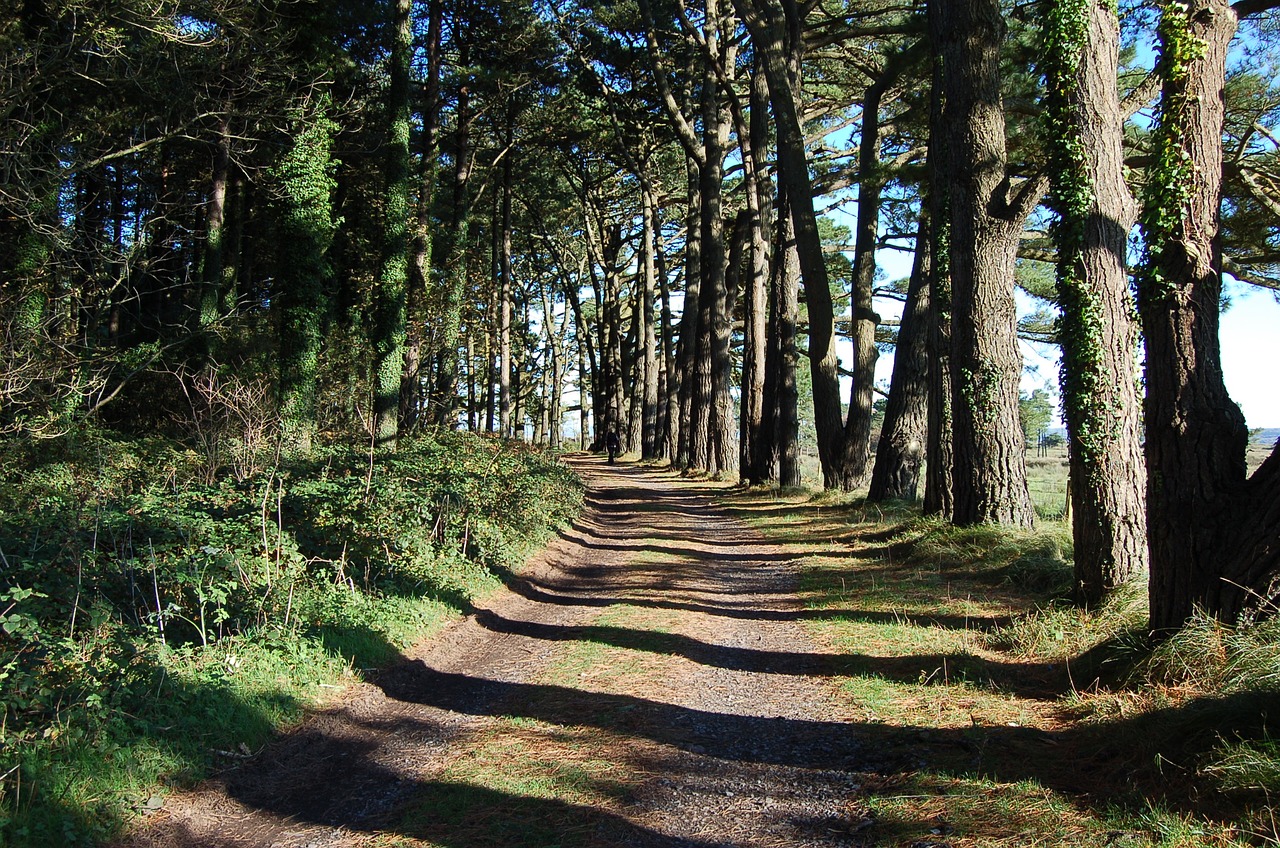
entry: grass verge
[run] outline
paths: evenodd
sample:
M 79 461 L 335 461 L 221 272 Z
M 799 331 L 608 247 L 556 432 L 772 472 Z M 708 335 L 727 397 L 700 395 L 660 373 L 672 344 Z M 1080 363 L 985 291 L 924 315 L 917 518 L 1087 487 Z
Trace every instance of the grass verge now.
M 730 499 L 731 508 L 801 559 L 802 593 L 813 638 L 851 657 L 850 672 L 835 682 L 849 710 L 879 730 L 886 766 L 869 775 L 860 796 L 866 845 L 1027 846 L 1219 846 L 1280 845 L 1275 799 L 1280 687 L 1280 626 L 1268 621 L 1232 630 L 1204 620 L 1155 648 L 1146 639 L 1145 585 L 1130 586 L 1098 609 L 1082 610 L 1065 599 L 1071 584 L 1070 529 L 1050 520 L 1033 533 L 949 526 L 903 504 L 876 505 L 851 497 L 756 491 Z

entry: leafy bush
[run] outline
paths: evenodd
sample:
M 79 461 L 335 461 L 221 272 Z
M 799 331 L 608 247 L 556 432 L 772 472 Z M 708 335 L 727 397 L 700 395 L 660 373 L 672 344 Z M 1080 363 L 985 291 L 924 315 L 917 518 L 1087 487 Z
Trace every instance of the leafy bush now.
M 13 471 L 0 490 L 0 648 L 4 746 L 0 753 L 0 844 L 71 844 L 119 826 L 120 799 L 165 775 L 200 774 L 213 752 L 268 733 L 275 722 L 297 714 L 314 696 L 316 679 L 336 680 L 352 668 L 386 664 L 430 626 L 498 583 L 497 572 L 514 567 L 581 507 L 581 485 L 568 470 L 529 447 L 460 433 L 407 439 L 395 455 L 377 456 L 339 446 L 241 480 L 239 473 L 207 482 L 208 464 L 194 454 L 163 440 L 128 440 L 89 430 L 38 444 L 0 443 L 0 464 Z

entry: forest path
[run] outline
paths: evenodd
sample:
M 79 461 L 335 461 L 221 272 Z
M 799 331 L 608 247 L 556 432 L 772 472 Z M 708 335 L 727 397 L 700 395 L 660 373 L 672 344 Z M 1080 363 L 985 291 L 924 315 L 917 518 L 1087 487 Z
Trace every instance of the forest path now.
M 587 507 L 580 519 L 469 617 L 273 744 L 248 763 L 195 792 L 177 795 L 124 845 L 310 848 L 341 846 L 749 846 L 850 845 L 870 822 L 855 799 L 871 754 L 831 693 L 839 658 L 809 641 L 795 590 L 795 553 L 787 553 L 714 504 L 712 488 L 662 472 L 580 456 L 570 462 L 589 484 Z

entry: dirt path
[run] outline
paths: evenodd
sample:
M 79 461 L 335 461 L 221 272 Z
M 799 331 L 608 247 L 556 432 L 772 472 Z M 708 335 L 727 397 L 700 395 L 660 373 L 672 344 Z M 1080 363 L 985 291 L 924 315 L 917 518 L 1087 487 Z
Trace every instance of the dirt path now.
M 791 562 L 739 521 L 715 509 L 707 491 L 662 473 L 584 458 L 573 462 L 591 487 L 587 511 L 515 581 L 458 625 L 373 681 L 357 685 L 335 706 L 202 791 L 174 798 L 127 846 L 273 846 L 438 845 L 645 845 L 684 846 L 851 845 L 866 823 L 854 798 L 873 757 L 829 695 L 835 657 L 814 647 L 800 624 Z

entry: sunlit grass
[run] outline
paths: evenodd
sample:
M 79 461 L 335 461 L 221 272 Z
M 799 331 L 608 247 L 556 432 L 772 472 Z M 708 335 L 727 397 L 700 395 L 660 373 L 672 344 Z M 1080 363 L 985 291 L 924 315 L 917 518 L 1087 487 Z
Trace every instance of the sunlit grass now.
M 1066 495 L 1066 458 L 1050 456 L 1030 463 L 1040 525 L 1033 533 L 990 527 L 957 528 L 921 515 L 908 503 L 872 504 L 851 496 L 779 497 L 756 491 L 732 500 L 734 510 L 800 558 L 802 598 L 815 614 L 807 619 L 813 637 L 849 659 L 838 682 L 844 705 L 860 721 L 901 729 L 888 746 L 908 771 L 868 780 L 866 836 L 877 844 L 946 844 L 950 846 L 1212 846 L 1277 845 L 1273 796 L 1278 752 L 1261 702 L 1280 693 L 1280 634 L 1266 624 L 1233 630 L 1202 622 L 1152 651 L 1146 632 L 1146 585 L 1138 581 L 1087 611 L 1071 603 L 1072 549 L 1069 528 L 1059 521 Z

